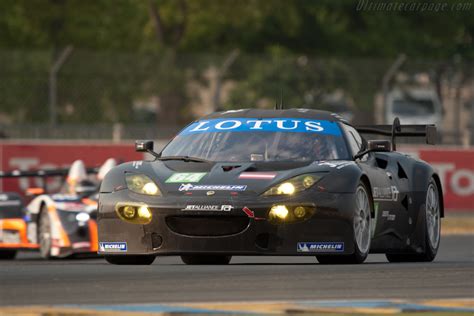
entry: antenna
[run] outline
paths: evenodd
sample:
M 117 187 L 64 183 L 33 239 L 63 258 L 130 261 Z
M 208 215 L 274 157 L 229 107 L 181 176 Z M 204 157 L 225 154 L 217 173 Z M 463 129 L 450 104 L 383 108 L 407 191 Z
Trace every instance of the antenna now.
M 283 108 L 283 101 L 282 92 L 282 88 L 280 85 L 280 102 L 279 109 L 282 110 Z

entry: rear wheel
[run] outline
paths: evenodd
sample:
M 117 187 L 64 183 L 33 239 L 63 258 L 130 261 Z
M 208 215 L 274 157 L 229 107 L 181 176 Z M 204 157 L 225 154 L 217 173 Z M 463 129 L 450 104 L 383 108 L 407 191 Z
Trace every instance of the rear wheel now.
M 1 250 L 0 253 L 0 260 L 11 260 L 15 258 L 16 257 L 17 251 L 15 250 Z
M 44 205 L 41 210 L 39 219 L 38 236 L 40 249 L 40 253 L 41 257 L 45 259 L 49 259 L 52 257 L 51 252 L 52 245 L 51 226 L 51 221 L 46 207 Z
M 184 263 L 188 265 L 222 265 L 229 264 L 230 260 L 231 260 L 232 256 L 217 255 L 182 255 L 181 258 Z
M 157 256 L 149 255 L 105 255 L 105 259 L 108 263 L 116 265 L 151 265 L 154 261 L 156 257 Z
M 354 245 L 355 250 L 353 254 L 349 255 L 317 255 L 316 257 L 319 263 L 324 264 L 356 264 L 363 263 L 367 257 L 370 249 L 371 235 L 371 215 L 373 211 L 373 202 L 365 184 L 361 181 L 356 189 L 353 221 Z
M 436 183 L 432 177 L 428 186 L 425 203 L 425 224 L 424 228 L 425 232 L 425 252 L 420 254 L 385 254 L 389 262 L 432 262 L 436 256 L 439 247 L 441 222 L 440 217 L 440 204 L 439 191 Z

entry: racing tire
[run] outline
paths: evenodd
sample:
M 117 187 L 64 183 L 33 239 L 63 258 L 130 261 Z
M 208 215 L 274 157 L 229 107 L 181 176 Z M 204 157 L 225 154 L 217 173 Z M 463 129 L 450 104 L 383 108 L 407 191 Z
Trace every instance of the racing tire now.
M 157 256 L 151 255 L 104 255 L 105 259 L 108 263 L 116 265 L 151 265 L 154 261 L 156 257 Z
M 320 264 L 360 264 L 365 261 L 370 251 L 371 235 L 371 225 L 373 210 L 374 210 L 373 201 L 371 194 L 364 182 L 360 181 L 357 187 L 355 197 L 356 195 L 356 201 L 354 209 L 353 225 L 354 237 L 354 253 L 349 255 L 317 255 L 316 258 Z
M 391 254 L 387 253 L 386 257 L 389 262 L 432 262 L 436 256 L 440 242 L 441 219 L 440 206 L 440 199 L 439 190 L 435 180 L 431 177 L 428 187 L 425 200 L 424 228 L 425 250 L 423 253 L 417 254 Z
M 52 259 L 51 248 L 52 248 L 51 227 L 51 220 L 47 208 L 43 205 L 41 209 L 39 218 L 38 223 L 38 238 L 40 254 L 42 258 L 47 259 Z
M 0 260 L 12 260 L 16 257 L 17 251 L 15 250 L 3 250 L 1 251 L 0 252 Z
M 183 262 L 184 263 L 188 265 L 224 265 L 228 264 L 231 260 L 232 256 L 218 255 L 182 255 L 181 258 Z

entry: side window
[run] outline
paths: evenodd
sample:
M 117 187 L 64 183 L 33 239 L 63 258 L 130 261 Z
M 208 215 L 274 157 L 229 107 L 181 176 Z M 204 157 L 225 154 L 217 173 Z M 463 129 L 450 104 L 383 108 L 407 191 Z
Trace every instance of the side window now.
M 350 146 L 353 154 L 355 154 L 359 152 L 363 147 L 363 142 L 362 138 L 358 132 L 351 126 L 344 124 L 342 124 L 343 128 L 345 132 Z

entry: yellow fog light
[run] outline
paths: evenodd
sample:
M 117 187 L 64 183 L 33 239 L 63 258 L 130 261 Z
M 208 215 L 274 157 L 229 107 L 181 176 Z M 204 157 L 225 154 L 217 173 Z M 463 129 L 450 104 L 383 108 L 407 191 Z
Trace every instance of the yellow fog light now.
M 295 217 L 300 218 L 301 218 L 305 217 L 306 213 L 306 209 L 304 207 L 300 206 L 297 207 L 293 210 Z
M 125 206 L 123 209 L 123 216 L 128 219 L 132 219 L 136 214 L 136 208 L 133 206 Z
M 282 183 L 278 188 L 278 194 L 293 194 L 295 191 L 295 187 L 292 183 L 288 182 L 284 182 L 286 183 Z
M 287 217 L 289 212 L 286 206 L 282 205 L 274 205 L 270 210 L 269 217 L 272 218 L 277 218 L 283 220 Z
M 147 206 L 143 205 L 144 206 L 139 207 L 138 212 L 138 216 L 143 219 L 146 220 L 151 220 L 152 215 L 150 210 Z
M 152 213 L 150 208 L 146 205 L 141 203 L 131 202 L 130 203 L 124 202 L 119 202 L 115 208 L 116 212 L 120 219 L 126 222 L 136 224 L 149 224 L 152 219 Z

